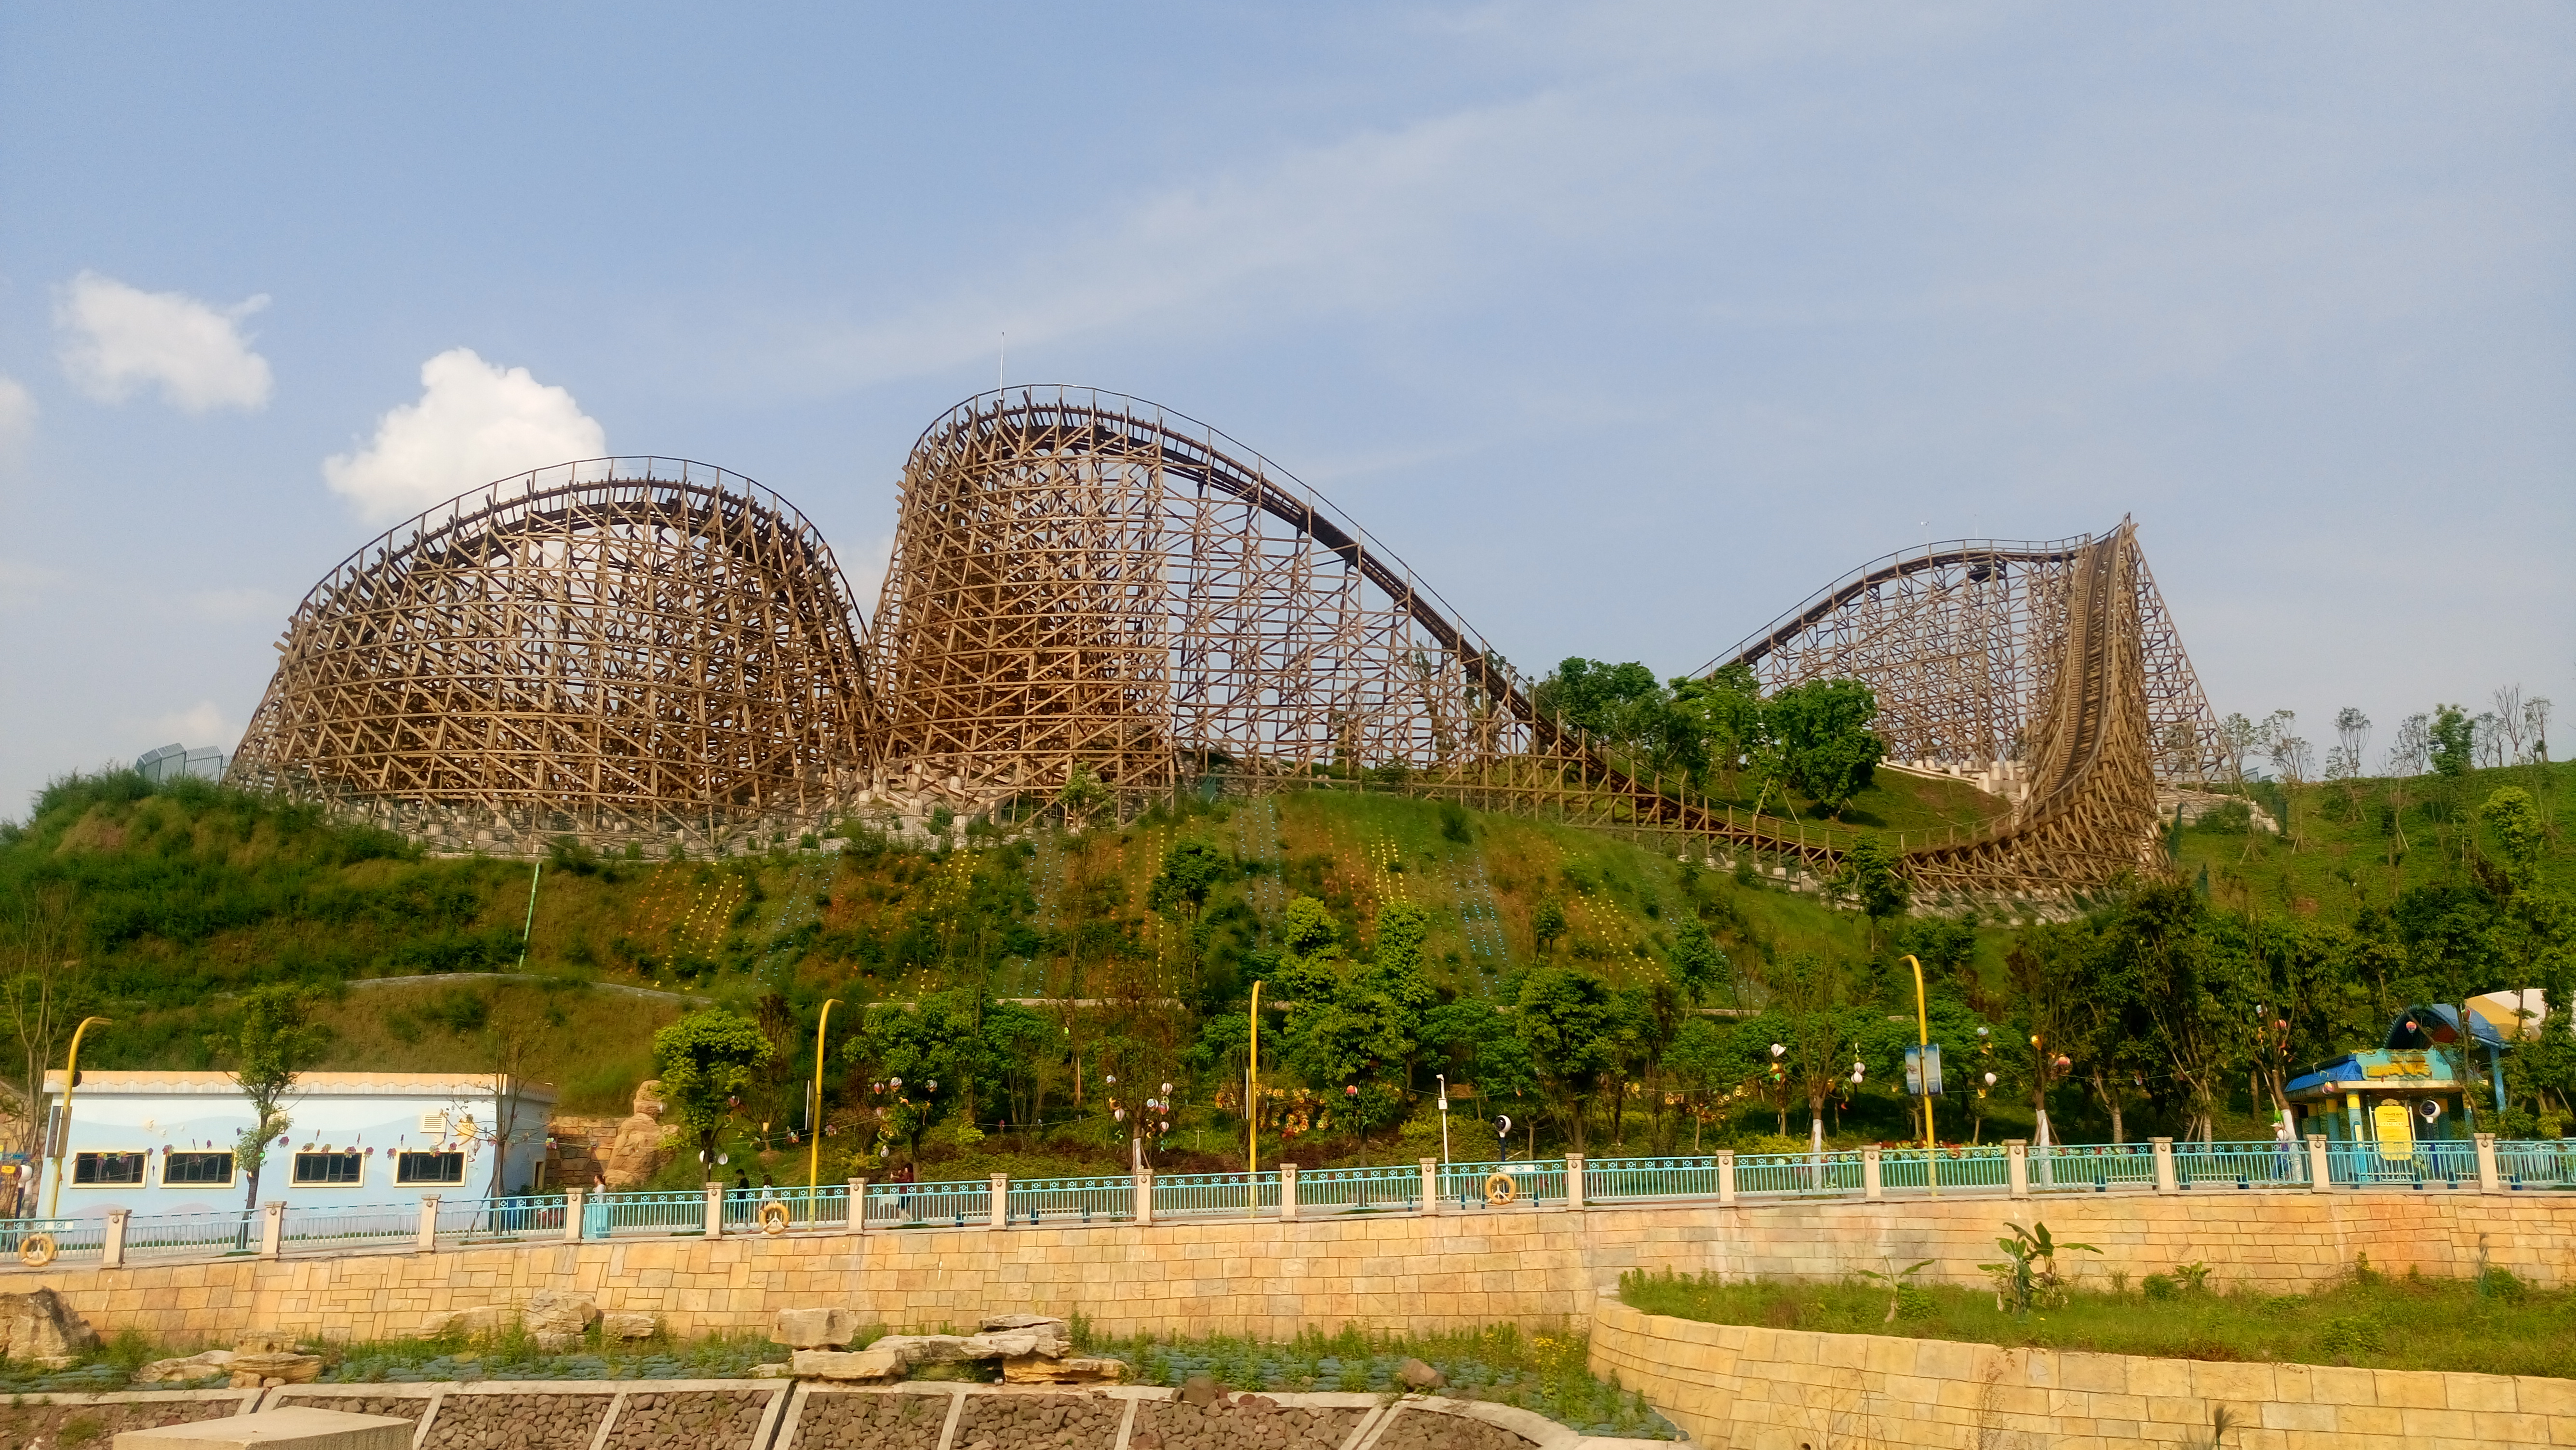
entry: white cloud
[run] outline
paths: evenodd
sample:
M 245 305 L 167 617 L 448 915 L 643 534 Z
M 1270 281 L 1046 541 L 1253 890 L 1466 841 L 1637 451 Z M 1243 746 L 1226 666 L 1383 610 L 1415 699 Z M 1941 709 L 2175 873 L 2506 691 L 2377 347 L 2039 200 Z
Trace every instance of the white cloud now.
M 5 375 L 0 375 L 0 459 L 10 456 L 32 436 L 39 410 L 32 396 L 21 383 Z
M 374 437 L 362 450 L 325 459 L 322 468 L 330 489 L 352 500 L 370 521 L 387 522 L 414 514 L 478 485 L 556 463 L 602 456 L 608 451 L 603 426 L 583 413 L 567 389 L 538 383 L 526 368 L 505 369 L 486 362 L 470 349 L 456 347 L 422 364 L 423 395 L 417 403 L 395 407 L 381 418 Z
M 241 727 L 226 719 L 217 706 L 210 701 L 202 701 L 183 710 L 163 714 L 151 720 L 138 738 L 151 738 L 155 744 L 178 743 L 189 746 L 219 745 L 229 751 L 242 733 Z
M 166 402 L 193 415 L 223 406 L 254 410 L 264 407 L 273 389 L 269 364 L 249 347 L 237 324 L 269 302 L 264 294 L 221 310 L 178 292 L 148 293 L 112 278 L 84 271 L 64 290 L 56 306 L 55 323 L 63 337 L 60 358 L 67 375 L 87 395 L 101 402 L 123 402 L 142 385 L 158 384 Z

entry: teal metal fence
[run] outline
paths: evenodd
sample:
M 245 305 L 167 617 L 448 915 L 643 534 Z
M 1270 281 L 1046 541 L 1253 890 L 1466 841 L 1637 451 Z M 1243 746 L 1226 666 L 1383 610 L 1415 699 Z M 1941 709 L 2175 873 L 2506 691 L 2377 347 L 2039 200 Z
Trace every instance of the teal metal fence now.
M 1012 1224 L 1035 1226 L 1127 1222 L 1134 1217 L 1135 1181 L 1128 1176 L 1071 1179 L 1014 1180 L 1009 1183 L 1007 1209 Z
M 1370 1212 L 1408 1209 L 1418 1206 L 1422 1193 L 1422 1179 L 1418 1165 L 1314 1170 L 1299 1174 L 1297 1196 L 1300 1216 L 1342 1212 Z
M 2480 1185 L 2476 1147 L 2468 1140 L 2434 1140 L 2389 1153 L 2373 1142 L 2327 1145 L 2328 1187 L 2346 1190 L 2475 1191 Z M 2306 1142 L 2179 1142 L 2171 1147 L 2176 1186 L 2181 1191 L 2295 1190 L 2313 1187 Z M 1565 1204 L 1569 1190 L 1565 1159 L 1454 1163 L 1434 1168 L 1434 1191 L 1448 1211 L 1469 1213 Z M 1724 1168 L 1716 1155 L 1602 1159 L 1585 1165 L 1585 1201 L 1602 1205 L 1708 1201 L 1721 1197 Z M 280 1249 L 289 1254 L 395 1249 L 417 1241 L 422 1204 L 417 1201 L 283 1211 Z M 2153 1191 L 2157 1167 L 2152 1146 L 2130 1143 L 2026 1149 L 2027 1184 L 2032 1194 Z M 1009 1181 L 1008 1226 L 1120 1224 L 1136 1218 L 1136 1180 L 1122 1176 Z M 433 1235 L 440 1246 L 566 1239 L 566 1194 L 439 1201 Z M 1922 1195 L 1935 1180 L 1941 1193 L 2004 1193 L 2010 1185 L 2008 1154 L 2002 1146 L 1944 1146 L 1928 1156 L 1918 1147 L 1879 1151 L 1880 1191 L 1890 1199 Z M 1863 1157 L 1856 1151 L 1735 1156 L 1734 1195 L 1747 1202 L 1859 1195 L 1866 1191 Z M 994 1209 L 990 1180 L 868 1184 L 860 1213 L 867 1229 L 986 1225 Z M 124 1238 L 128 1258 L 213 1257 L 260 1251 L 263 1213 L 210 1212 L 131 1217 Z M 1419 1210 L 1425 1185 L 1419 1164 L 1305 1171 L 1296 1179 L 1299 1216 Z M 577 1237 L 593 1240 L 703 1235 L 707 1225 L 703 1191 L 585 1194 Z M 1282 1177 L 1266 1172 L 1159 1175 L 1152 1182 L 1152 1213 L 1157 1220 L 1278 1215 Z M 723 1233 L 766 1233 L 768 1218 L 783 1213 L 785 1232 L 838 1232 L 853 1227 L 849 1189 L 836 1185 L 727 1192 L 719 1203 Z M 2576 1192 L 2576 1139 L 2495 1143 L 2498 1186 L 2512 1192 Z M 103 1252 L 106 1217 L 95 1212 L 72 1218 L 0 1220 L 0 1255 L 13 1256 L 33 1233 L 51 1234 L 57 1259 L 94 1259 Z

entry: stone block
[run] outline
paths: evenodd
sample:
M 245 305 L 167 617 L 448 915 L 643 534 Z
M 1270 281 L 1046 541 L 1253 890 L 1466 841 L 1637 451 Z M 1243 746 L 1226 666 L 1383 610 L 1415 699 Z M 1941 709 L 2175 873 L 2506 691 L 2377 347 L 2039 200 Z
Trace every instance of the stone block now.
M 427 1337 L 438 1337 L 451 1334 L 478 1337 L 491 1335 L 506 1327 L 513 1317 L 507 1307 L 487 1304 L 463 1309 L 454 1309 L 432 1314 L 422 1324 L 421 1332 Z
M 410 1419 L 297 1406 L 118 1433 L 113 1443 L 116 1450 L 266 1450 L 409 1450 L 417 1425 Z
M 794 1377 L 842 1381 L 891 1379 L 900 1376 L 909 1365 L 901 1355 L 877 1346 L 862 1351 L 840 1351 L 825 1349 L 797 1349 L 791 1356 L 789 1370 Z
M 841 1348 L 857 1337 L 863 1328 L 857 1310 L 841 1307 L 780 1309 L 775 1315 L 770 1336 L 771 1341 L 792 1348 Z
M 65 1364 L 82 1352 L 95 1348 L 100 1341 L 85 1319 L 49 1287 L 25 1293 L 0 1294 L 0 1356 L 52 1366 Z
M 230 1364 L 236 1357 L 236 1351 L 217 1349 L 182 1358 L 162 1359 L 145 1365 L 134 1374 L 134 1382 L 138 1384 L 152 1384 L 187 1381 L 230 1374 Z
M 229 1364 L 230 1382 L 234 1388 L 256 1388 L 264 1385 L 311 1383 L 317 1381 L 323 1366 L 322 1356 L 287 1352 L 249 1354 L 237 1353 Z

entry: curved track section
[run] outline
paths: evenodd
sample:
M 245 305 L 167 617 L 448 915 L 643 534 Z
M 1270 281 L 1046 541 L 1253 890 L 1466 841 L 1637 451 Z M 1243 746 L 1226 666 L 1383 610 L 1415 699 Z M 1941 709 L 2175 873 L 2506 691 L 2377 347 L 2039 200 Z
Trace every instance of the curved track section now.
M 2047 709 L 2045 695 L 2068 630 L 2070 589 L 2098 539 L 2088 536 L 2049 542 L 1955 541 L 1882 557 L 1843 577 L 1701 669 L 1703 676 L 1728 663 L 1750 666 L 1766 692 L 1821 678 L 1856 678 L 1871 686 L 1882 706 L 1877 726 L 1891 760 L 1976 771 L 2029 757 L 2031 724 Z M 2140 649 L 2148 739 L 2158 780 L 2197 782 L 2217 766 L 2216 722 L 2126 519 L 2112 533 L 2127 533 L 2128 585 L 2135 595 L 2132 624 Z
M 1430 770 L 1495 747 L 1517 689 L 1489 664 L 1485 643 L 1445 613 L 1404 564 L 1281 469 L 1210 428 L 1136 398 L 1050 386 L 971 398 L 922 435 L 905 469 L 895 546 L 877 616 L 873 659 L 884 694 L 887 756 L 921 784 L 989 795 L 1060 788 L 1079 765 L 1115 788 L 1170 789 L 1185 773 L 1217 766 L 1285 775 L 1326 769 Z
M 282 657 L 229 772 L 234 784 L 313 797 L 437 845 L 529 851 L 559 832 L 606 844 L 706 846 L 740 833 L 811 829 L 835 807 L 872 754 L 860 624 L 837 565 L 819 532 L 782 498 L 722 469 L 679 460 L 628 457 L 558 465 L 472 491 L 396 527 L 353 554 L 303 598 L 278 646 Z
M 2014 811 L 1968 841 L 1931 843 L 1906 852 L 1906 868 L 1919 887 L 1944 895 L 2058 895 L 2160 870 L 2158 782 L 2197 782 L 2216 764 L 2216 725 L 2127 519 L 2108 533 L 2046 543 L 1956 542 L 1883 558 L 1837 581 L 1709 667 L 1745 665 L 1769 692 L 1816 678 L 1856 678 L 1870 685 L 1882 704 L 1878 728 L 1893 762 L 1975 776 L 2013 797 Z

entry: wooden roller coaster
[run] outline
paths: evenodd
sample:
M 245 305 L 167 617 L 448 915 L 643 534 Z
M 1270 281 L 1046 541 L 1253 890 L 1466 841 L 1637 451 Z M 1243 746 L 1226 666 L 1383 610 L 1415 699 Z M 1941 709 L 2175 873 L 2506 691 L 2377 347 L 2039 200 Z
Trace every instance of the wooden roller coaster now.
M 558 465 L 466 494 L 389 531 L 353 554 L 303 598 L 278 646 L 282 657 L 227 776 L 233 783 L 324 800 L 357 817 L 450 847 L 532 852 L 560 833 L 607 845 L 696 848 L 738 832 L 795 828 L 826 813 L 872 756 L 857 618 L 827 544 L 791 506 L 754 484 L 704 464 L 641 457 Z
M 1129 806 L 1182 789 L 1394 791 L 1655 836 L 1674 848 L 1821 878 L 1839 870 L 1855 831 L 1721 805 L 1543 714 L 1525 680 L 1393 553 L 1281 468 L 1204 425 L 1131 397 L 1033 386 L 967 400 L 921 435 L 903 473 L 896 542 L 872 630 L 858 617 L 822 538 L 782 499 L 707 466 L 640 459 L 563 465 L 467 495 L 381 537 L 313 589 L 290 622 L 279 668 L 232 768 L 237 783 L 310 795 L 433 842 L 525 851 L 556 834 L 687 847 L 813 828 L 851 809 L 1027 814 L 1092 781 Z M 1728 655 L 1773 689 L 1818 677 L 1858 677 L 1875 689 L 1891 760 L 2009 795 L 2012 808 L 1983 828 L 1894 837 L 1906 874 L 1936 897 L 2065 896 L 2159 869 L 2157 784 L 2196 778 L 2214 757 L 2211 717 L 2127 521 L 2104 535 L 2045 544 L 1955 543 L 1881 560 L 1832 585 Z

